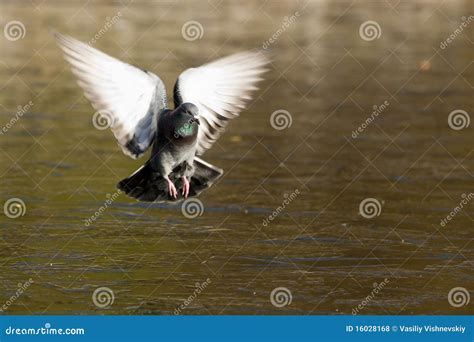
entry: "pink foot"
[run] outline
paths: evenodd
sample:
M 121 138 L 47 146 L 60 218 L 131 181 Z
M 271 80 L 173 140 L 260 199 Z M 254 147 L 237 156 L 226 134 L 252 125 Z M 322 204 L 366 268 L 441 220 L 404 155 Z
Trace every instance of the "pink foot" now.
M 176 188 L 174 184 L 170 179 L 166 177 L 165 179 L 167 180 L 168 184 L 168 191 L 169 193 L 172 198 L 177 198 L 177 193 L 178 195 Z
M 183 177 L 181 178 L 183 183 L 182 195 L 186 198 L 188 197 L 190 188 L 190 184 L 186 177 Z

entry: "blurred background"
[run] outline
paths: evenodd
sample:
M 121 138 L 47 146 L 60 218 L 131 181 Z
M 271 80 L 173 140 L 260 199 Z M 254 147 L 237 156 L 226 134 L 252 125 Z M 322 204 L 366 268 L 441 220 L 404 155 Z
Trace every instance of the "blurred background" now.
M 474 287 L 473 262 L 473 130 L 472 117 L 474 76 L 474 3 L 470 1 L 121 1 L 26 1 L 0 0 L 0 199 L 3 210 L 0 217 L 0 311 L 7 314 L 474 314 L 470 294 Z M 110 131 L 97 129 L 92 119 L 94 112 L 77 85 L 51 35 L 51 29 L 69 34 L 115 57 L 159 74 L 170 93 L 180 71 L 244 49 L 266 49 L 274 54 L 270 70 L 250 106 L 205 155 L 207 161 L 226 170 L 223 178 L 211 189 L 203 193 L 192 212 L 178 205 L 138 203 L 116 192 L 115 184 L 143 163 L 124 157 Z

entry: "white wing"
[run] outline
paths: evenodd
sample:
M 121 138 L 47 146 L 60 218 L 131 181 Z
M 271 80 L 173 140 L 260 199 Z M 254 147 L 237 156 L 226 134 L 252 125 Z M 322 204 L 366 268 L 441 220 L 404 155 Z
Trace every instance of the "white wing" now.
M 156 128 L 156 116 L 160 109 L 166 107 L 166 95 L 163 83 L 157 76 L 111 57 L 71 37 L 55 33 L 56 40 L 63 51 L 65 59 L 69 62 L 80 86 L 84 91 L 85 96 L 89 99 L 95 109 L 102 117 L 96 119 L 101 120 L 107 119 L 107 123 L 110 127 L 124 153 L 134 158 L 141 156 L 151 144 L 154 139 Z
M 189 102 L 199 107 L 199 119 L 200 123 L 197 146 L 197 154 L 201 155 L 210 148 L 224 130 L 229 120 L 237 117 L 251 98 L 251 93 L 258 89 L 255 84 L 262 79 L 261 75 L 266 71 L 265 66 L 270 62 L 262 52 L 243 52 L 226 57 L 197 68 L 186 69 L 179 77 L 174 87 L 174 100 L 175 106 Z

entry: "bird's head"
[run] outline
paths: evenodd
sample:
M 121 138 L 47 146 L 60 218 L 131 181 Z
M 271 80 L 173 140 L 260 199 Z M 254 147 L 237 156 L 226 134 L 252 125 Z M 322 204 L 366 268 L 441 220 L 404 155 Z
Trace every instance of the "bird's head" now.
M 194 136 L 197 134 L 199 124 L 199 120 L 198 115 L 199 111 L 198 107 L 191 103 L 183 103 L 175 110 L 174 127 L 174 136 L 176 139 L 189 137 Z
M 182 104 L 177 108 L 179 112 L 184 113 L 190 116 L 195 117 L 197 118 L 199 114 L 199 108 L 195 105 L 191 103 L 187 102 L 189 103 L 184 103 Z

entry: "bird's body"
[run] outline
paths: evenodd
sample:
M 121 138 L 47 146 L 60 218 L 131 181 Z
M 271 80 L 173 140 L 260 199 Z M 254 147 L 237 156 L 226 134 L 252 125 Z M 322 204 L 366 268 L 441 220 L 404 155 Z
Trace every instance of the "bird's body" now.
M 116 185 L 130 196 L 143 201 L 175 201 L 191 196 L 195 196 L 210 186 L 222 175 L 223 171 L 202 160 L 198 157 L 211 147 L 223 131 L 229 120 L 237 116 L 248 100 L 268 61 L 262 54 L 249 52 L 236 54 L 197 68 L 186 69 L 179 77 L 174 88 L 174 110 L 168 107 L 165 87 L 160 78 L 151 72 L 142 70 L 122 62 L 70 37 L 55 33 L 56 39 L 87 97 L 100 115 L 106 116 L 111 122 L 110 127 L 124 153 L 133 158 L 139 158 L 152 145 L 152 150 L 149 160 L 133 174 Z
M 160 113 L 157 122 L 157 132 L 150 159 L 150 165 L 152 169 L 164 177 L 169 183 L 169 189 L 173 197 L 177 197 L 176 189 L 173 182 L 169 180 L 169 175 L 176 169 L 180 170 L 178 175 L 183 182 L 183 190 L 182 194 L 187 197 L 189 190 L 189 181 L 194 173 L 194 159 L 196 152 L 198 129 L 199 122 L 197 118 L 198 107 L 188 103 L 179 106 L 174 110 L 165 110 Z

